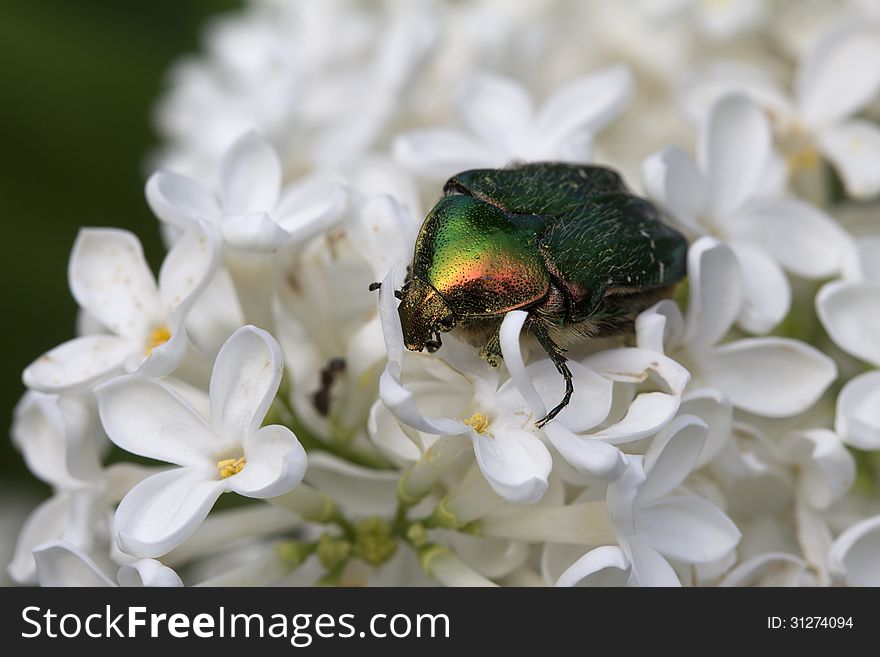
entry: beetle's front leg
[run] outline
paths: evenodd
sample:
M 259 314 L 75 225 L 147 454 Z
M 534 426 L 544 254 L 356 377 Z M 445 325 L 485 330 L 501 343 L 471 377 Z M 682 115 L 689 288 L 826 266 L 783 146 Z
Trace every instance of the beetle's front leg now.
M 502 360 L 503 356 L 500 345 L 500 335 L 498 331 L 494 331 L 491 335 L 485 345 L 480 350 L 480 357 L 486 360 L 492 367 L 497 367 Z
M 532 333 L 537 339 L 565 381 L 566 390 L 562 401 L 549 411 L 546 416 L 536 422 L 536 427 L 541 428 L 548 422 L 556 417 L 569 403 L 574 390 L 573 377 L 566 363 L 567 359 L 564 355 L 565 349 L 556 344 L 549 335 L 545 324 L 541 319 L 530 316 L 529 321 L 529 327 Z

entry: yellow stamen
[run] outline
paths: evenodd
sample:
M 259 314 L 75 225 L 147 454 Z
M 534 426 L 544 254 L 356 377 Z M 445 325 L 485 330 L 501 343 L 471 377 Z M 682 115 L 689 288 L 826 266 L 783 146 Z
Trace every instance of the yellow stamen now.
M 477 412 L 463 422 L 470 426 L 479 434 L 484 434 L 486 431 L 490 423 L 486 415 L 480 412 Z
M 146 347 L 146 355 L 150 355 L 154 349 L 167 342 L 171 337 L 171 332 L 165 325 L 161 325 L 154 330 L 150 336 L 149 340 Z
M 221 478 L 225 479 L 239 473 L 244 467 L 246 463 L 246 457 L 241 457 L 237 459 L 226 459 L 218 461 L 217 465 Z
M 792 173 L 812 171 L 820 164 L 820 158 L 818 152 L 812 145 L 805 145 L 787 156 L 787 162 Z

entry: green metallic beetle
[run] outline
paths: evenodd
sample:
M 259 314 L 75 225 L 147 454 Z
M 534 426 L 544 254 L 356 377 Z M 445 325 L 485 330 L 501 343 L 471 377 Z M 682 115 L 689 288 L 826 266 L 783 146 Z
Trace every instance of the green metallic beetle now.
M 557 163 L 529 163 L 499 170 L 486 169 L 465 171 L 447 180 L 443 196 L 425 219 L 416 241 L 413 260 L 403 288 L 395 293 L 401 301 L 398 310 L 407 349 L 435 351 L 441 346 L 440 333 L 452 331 L 473 345 L 482 347 L 481 355 L 496 366 L 501 357 L 498 332 L 506 312 L 519 309 L 530 313 L 526 326 L 542 346 L 567 383 L 564 399 L 536 424 L 541 426 L 556 416 L 569 402 L 574 388 L 562 345 L 581 338 L 613 335 L 631 329 L 636 315 L 670 293 L 673 286 L 685 276 L 687 242 L 682 234 L 661 222 L 658 211 L 648 202 L 630 194 L 618 173 L 603 167 Z

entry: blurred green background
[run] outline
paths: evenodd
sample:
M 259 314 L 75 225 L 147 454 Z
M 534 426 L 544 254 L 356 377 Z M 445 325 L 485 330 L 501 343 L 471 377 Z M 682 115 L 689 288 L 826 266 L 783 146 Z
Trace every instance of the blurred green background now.
M 24 390 L 20 380 L 21 369 L 46 350 L 74 336 L 76 305 L 67 288 L 66 271 L 71 247 L 80 226 L 116 226 L 136 232 L 154 269 L 164 255 L 156 223 L 143 197 L 145 155 L 159 142 L 150 124 L 152 105 L 163 89 L 164 74 L 175 58 L 198 50 L 200 29 L 210 16 L 236 8 L 241 3 L 231 0 L 188 0 L 184 2 L 120 2 L 116 0 L 3 0 L 0 4 L 0 210 L 7 231 L 0 263 L 6 308 L 2 325 L 3 350 L 0 400 L 0 482 L 18 484 L 32 480 L 8 438 L 13 408 Z

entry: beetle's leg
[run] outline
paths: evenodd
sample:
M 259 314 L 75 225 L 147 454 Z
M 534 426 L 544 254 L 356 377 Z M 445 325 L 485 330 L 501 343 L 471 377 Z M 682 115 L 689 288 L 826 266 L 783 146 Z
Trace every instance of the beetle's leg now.
M 486 360 L 491 366 L 496 367 L 500 363 L 503 358 L 500 346 L 500 341 L 499 332 L 495 331 L 489 339 L 484 347 L 480 351 L 480 357 Z
M 530 322 L 530 329 L 537 339 L 565 381 L 566 389 L 562 401 L 553 408 L 547 415 L 536 422 L 536 427 L 540 428 L 559 414 L 569 403 L 574 390 L 572 374 L 566 364 L 567 360 L 564 355 L 564 349 L 558 345 L 551 339 L 544 323 L 539 320 Z
M 439 333 L 435 332 L 433 335 L 432 339 L 425 341 L 425 347 L 429 353 L 433 353 L 437 351 L 442 345 L 442 341 Z

